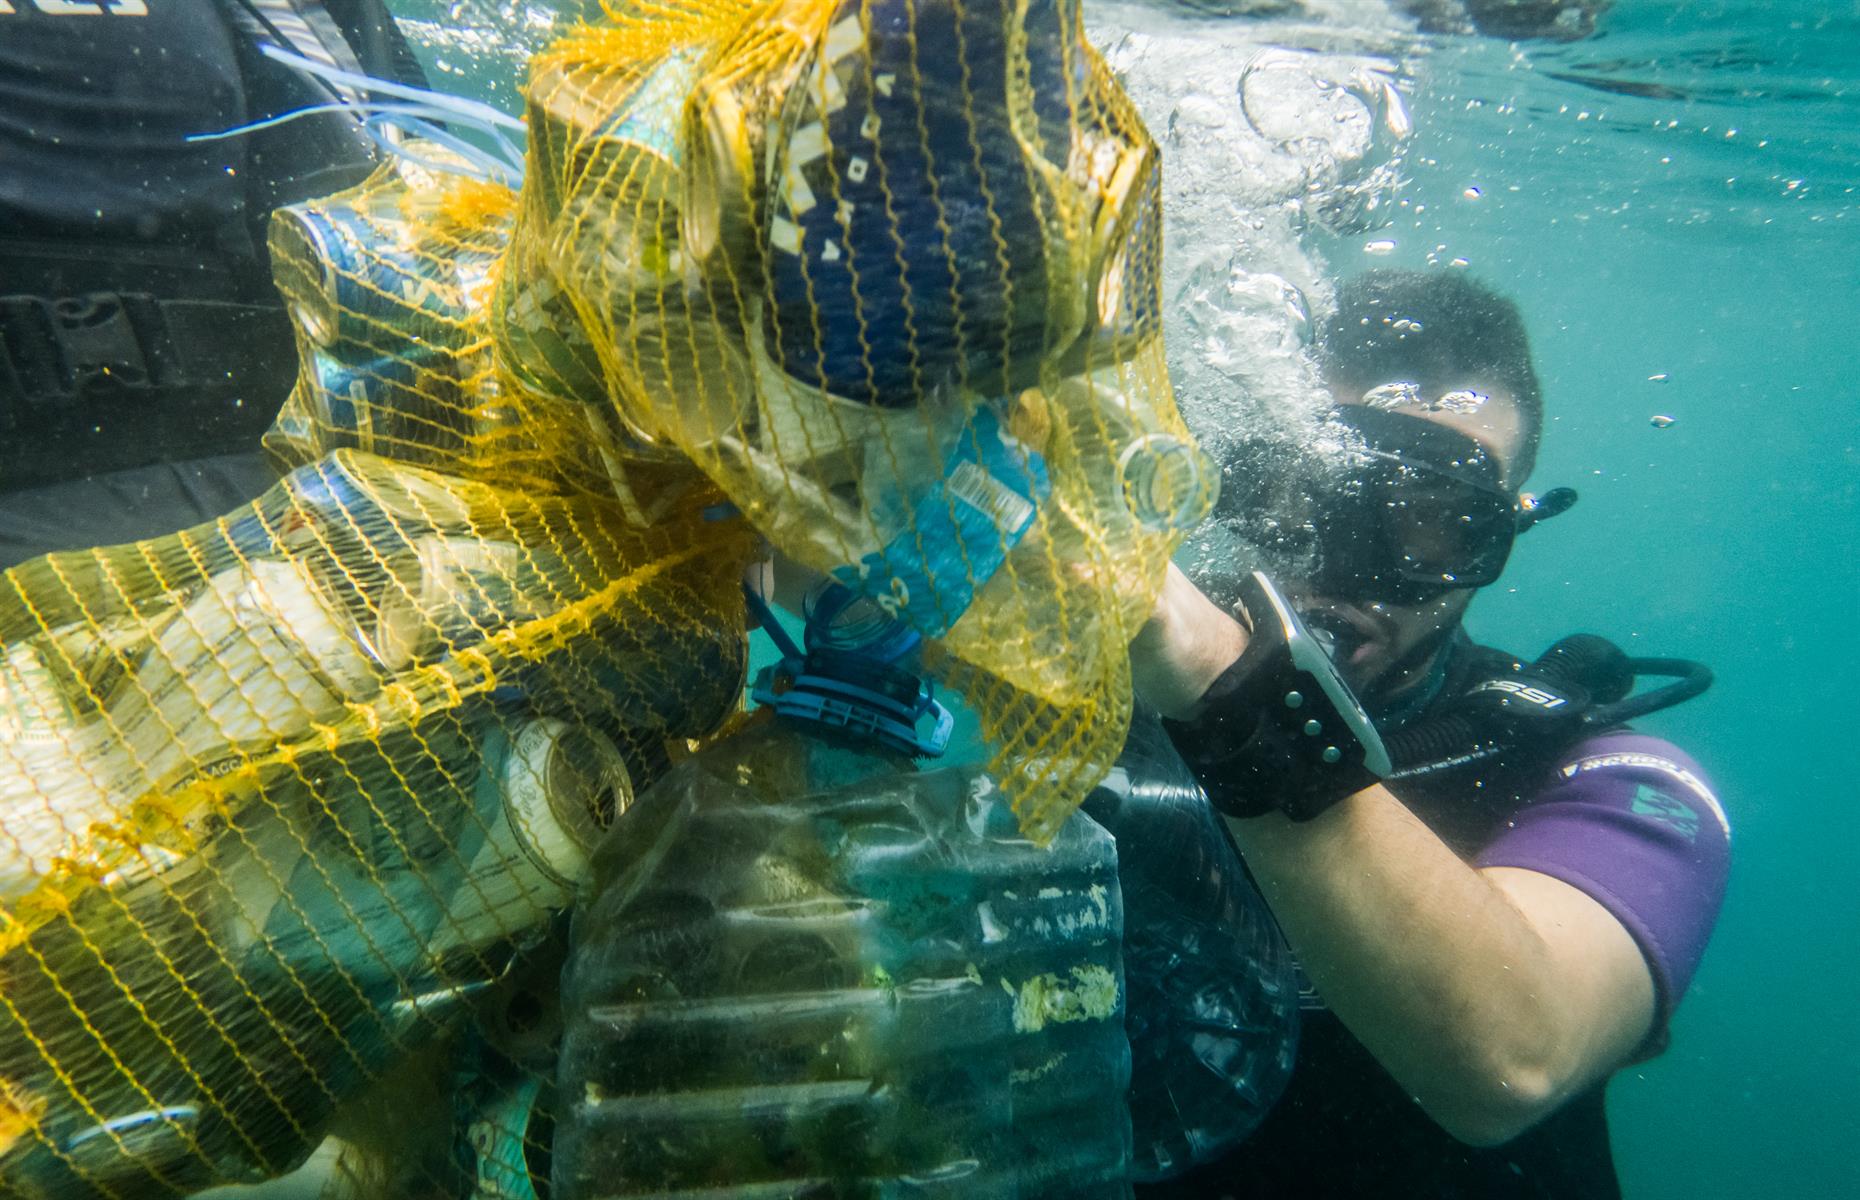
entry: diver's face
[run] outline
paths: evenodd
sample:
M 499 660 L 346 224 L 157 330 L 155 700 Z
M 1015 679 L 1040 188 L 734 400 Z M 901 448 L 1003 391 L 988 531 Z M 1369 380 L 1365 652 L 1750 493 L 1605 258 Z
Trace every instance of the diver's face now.
M 1309 628 L 1330 640 L 1333 657 L 1342 676 L 1361 697 L 1397 690 L 1412 678 L 1424 675 L 1432 663 L 1432 655 L 1419 652 L 1440 645 L 1461 620 L 1475 590 L 1467 588 L 1448 591 L 1434 599 L 1406 606 L 1368 598 L 1342 599 L 1314 591 L 1295 580 L 1288 587 L 1291 599 Z
M 1333 594 L 1306 580 L 1286 580 L 1287 589 L 1310 628 L 1331 640 L 1332 654 L 1343 676 L 1360 695 L 1390 694 L 1426 675 L 1434 662 L 1434 653 L 1462 619 L 1476 589 L 1458 588 L 1413 601 Z M 1471 379 L 1459 390 L 1482 399 L 1476 408 L 1463 403 L 1456 408 L 1430 406 L 1425 402 L 1400 406 L 1400 413 L 1442 424 L 1474 439 L 1498 462 L 1505 486 L 1515 489 L 1521 481 L 1512 477 L 1524 424 L 1513 397 L 1505 391 Z M 1362 404 L 1363 396 L 1335 394 L 1338 405 Z M 1425 538 L 1424 528 L 1411 535 Z

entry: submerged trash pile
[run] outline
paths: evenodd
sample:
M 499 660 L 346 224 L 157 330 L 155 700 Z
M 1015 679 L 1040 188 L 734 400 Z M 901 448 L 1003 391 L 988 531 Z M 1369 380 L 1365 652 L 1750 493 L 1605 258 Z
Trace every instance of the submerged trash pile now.
M 1212 508 L 1217 477 L 1175 413 L 1160 342 L 1160 190 L 1156 149 L 1067 4 L 688 0 L 672 7 L 620 6 L 552 41 L 532 62 L 522 163 L 444 131 L 445 98 L 395 95 L 362 115 L 400 117 L 393 155 L 363 186 L 275 213 L 270 250 L 300 348 L 300 375 L 265 442 L 288 474 L 252 506 L 158 540 L 47 556 L 5 573 L 0 615 L 0 1192 L 31 1197 L 174 1197 L 290 1172 L 333 1135 L 347 1168 L 330 1194 L 526 1196 L 553 1175 L 558 1196 L 864 1189 L 903 1175 L 956 1190 L 998 1177 L 1028 1196 L 1123 1195 L 1132 1169 L 1163 1172 L 1205 1151 L 1160 1133 L 1132 1161 L 1125 1026 L 1125 911 L 1111 836 L 1075 811 L 1117 759 L 1131 716 L 1127 647 L 1182 534 Z M 1208 1011 L 1251 1051 L 1168 1061 L 1169 1072 L 1231 1072 L 1290 1057 L 1290 967 L 1263 917 L 1150 954 L 1162 974 L 1203 945 L 1260 969 Z M 745 569 L 774 552 L 819 576 L 807 641 L 756 687 L 768 715 L 745 717 Z M 961 691 L 994 749 L 985 765 L 919 772 L 949 733 L 931 679 Z M 1160 1006 L 1196 1002 L 1151 979 Z M 445 1102 L 408 1103 L 424 1079 Z

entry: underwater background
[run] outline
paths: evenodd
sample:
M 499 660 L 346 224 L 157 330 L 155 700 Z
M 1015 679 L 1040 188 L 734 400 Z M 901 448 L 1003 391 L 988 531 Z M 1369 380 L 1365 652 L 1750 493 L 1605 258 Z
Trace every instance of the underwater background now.
M 1810 0 L 1673 3 L 1620 0 L 1591 40 L 1565 45 L 1442 38 L 1419 72 L 1402 219 L 1374 237 L 1397 245 L 1373 256 L 1360 238 L 1326 247 L 1334 271 L 1467 259 L 1467 269 L 1518 299 L 1530 327 L 1550 418 L 1534 486 L 1575 485 L 1582 503 L 1522 541 L 1504 579 L 1474 603 L 1469 624 L 1478 638 L 1532 656 L 1564 633 L 1585 629 L 1617 639 L 1632 653 L 1697 657 L 1715 668 L 1718 683 L 1705 697 L 1643 722 L 1693 752 L 1715 779 L 1735 830 L 1732 884 L 1714 940 L 1660 1059 L 1621 1072 L 1610 1089 L 1617 1162 L 1629 1198 L 1860 1196 L 1860 911 L 1853 858 L 1860 839 L 1852 750 L 1860 738 L 1853 683 L 1860 660 L 1860 387 L 1860 4 Z

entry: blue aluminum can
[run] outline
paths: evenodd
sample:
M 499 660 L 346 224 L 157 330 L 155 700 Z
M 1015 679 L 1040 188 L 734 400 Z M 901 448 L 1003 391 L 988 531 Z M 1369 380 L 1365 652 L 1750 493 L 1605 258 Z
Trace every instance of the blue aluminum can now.
M 497 235 L 461 246 L 455 237 L 441 240 L 402 215 L 398 201 L 405 191 L 376 181 L 363 191 L 280 209 L 273 216 L 270 241 L 275 276 L 297 329 L 302 371 L 301 384 L 321 451 L 347 446 L 414 459 L 421 447 L 455 452 L 471 429 L 469 383 L 486 366 L 478 357 L 483 332 L 476 326 L 473 299 L 504 240 Z
M 1078 123 L 1070 99 L 1088 94 L 1076 4 L 1033 5 L 1021 12 L 1005 0 L 844 0 L 820 46 L 812 74 L 792 89 L 767 185 L 770 197 L 765 256 L 772 302 L 766 311 L 769 338 L 788 374 L 839 397 L 887 407 L 907 407 L 943 382 L 960 382 L 975 394 L 1001 394 L 1035 382 L 1040 359 L 1048 353 L 1050 188 L 1041 175 L 1063 171 Z M 1014 126 L 1013 110 L 1030 103 L 1047 166 L 1027 151 Z M 1016 65 L 1030 67 L 1030 78 L 1017 78 Z

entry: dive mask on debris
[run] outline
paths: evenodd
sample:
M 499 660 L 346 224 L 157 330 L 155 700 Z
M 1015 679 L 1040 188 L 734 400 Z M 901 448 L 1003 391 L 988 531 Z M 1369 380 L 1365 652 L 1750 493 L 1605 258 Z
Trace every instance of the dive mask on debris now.
M 782 653 L 781 661 L 760 671 L 751 690 L 752 699 L 790 719 L 832 729 L 843 735 L 912 756 L 938 757 L 946 750 L 954 724 L 953 714 L 935 698 L 934 685 L 917 669 L 915 657 L 922 638 L 914 629 L 887 615 L 880 607 L 840 584 L 827 581 L 816 587 L 805 602 L 803 646 L 796 646 L 759 593 L 745 586 L 745 596 L 753 615 Z

